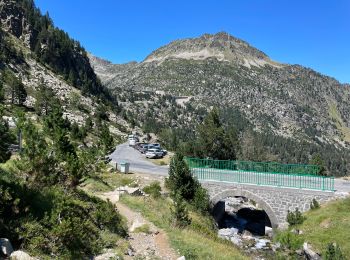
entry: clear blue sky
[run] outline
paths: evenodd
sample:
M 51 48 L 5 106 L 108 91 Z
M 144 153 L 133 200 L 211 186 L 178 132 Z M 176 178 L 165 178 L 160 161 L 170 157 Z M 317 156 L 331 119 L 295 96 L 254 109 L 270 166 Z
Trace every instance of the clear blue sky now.
M 350 82 L 350 0 L 219 0 L 215 1 L 197 0 L 178 0 L 174 1 L 158 0 L 131 0 L 127 1 L 109 0 L 34 0 L 38 7 L 44 12 L 48 11 L 57 26 L 66 31 L 74 38 L 80 41 L 87 50 L 98 56 L 108 59 L 115 63 L 122 63 L 135 60 L 140 62 L 152 51 L 169 42 L 180 38 L 197 37 L 204 33 L 215 33 L 221 31 L 225 31 L 248 42 L 252 45 L 263 51 L 273 59 L 277 61 L 293 64 L 300 64 L 314 69 L 324 74 L 335 77 L 342 82 Z

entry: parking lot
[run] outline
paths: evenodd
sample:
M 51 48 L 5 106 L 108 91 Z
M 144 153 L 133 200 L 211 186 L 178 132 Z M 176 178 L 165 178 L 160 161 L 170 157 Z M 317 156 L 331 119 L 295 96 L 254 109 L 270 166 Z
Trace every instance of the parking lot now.
M 137 150 L 129 145 L 128 142 L 117 146 L 113 153 L 109 156 L 112 160 L 113 163 L 117 163 L 126 162 L 130 164 L 130 171 L 137 173 L 144 173 L 162 175 L 167 175 L 169 166 L 160 166 L 153 163 L 145 157 L 145 155 L 141 153 Z

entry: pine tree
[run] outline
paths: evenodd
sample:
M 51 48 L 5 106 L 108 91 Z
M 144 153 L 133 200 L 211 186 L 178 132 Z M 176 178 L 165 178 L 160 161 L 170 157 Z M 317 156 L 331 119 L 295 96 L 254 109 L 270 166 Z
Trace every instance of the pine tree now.
M 3 74 L 3 80 L 7 86 L 7 87 L 11 102 L 11 104 L 24 105 L 22 104 L 26 101 L 27 95 L 27 93 L 22 83 L 11 71 L 7 70 L 5 70 Z
M 171 208 L 171 210 L 172 224 L 176 227 L 182 228 L 188 226 L 191 222 L 186 204 L 181 195 L 180 194 L 176 194 L 173 199 L 173 205 Z
M 176 194 L 180 196 L 184 199 L 188 201 L 192 200 L 194 196 L 196 190 L 198 186 L 198 182 L 192 176 L 189 168 L 184 159 L 183 155 L 177 153 L 171 160 L 169 171 L 169 176 L 166 181 L 167 186 L 171 191 L 173 197 Z
M 35 95 L 36 101 L 34 106 L 37 114 L 40 115 L 44 114 L 43 115 L 47 116 L 52 110 L 54 106 L 58 106 L 59 105 L 59 101 L 55 98 L 55 94 L 52 89 L 49 88 L 44 85 L 43 80 L 39 85 Z
M 102 124 L 101 126 L 100 133 L 100 144 L 103 148 L 104 152 L 108 152 L 113 148 L 114 144 L 114 140 L 110 133 L 108 126 L 106 124 Z
M 8 124 L 3 118 L 3 111 L 1 105 L 0 108 L 0 163 L 2 163 L 6 161 L 10 158 L 11 154 L 9 151 L 9 147 L 10 145 L 14 140 L 13 135 L 11 135 L 9 129 Z

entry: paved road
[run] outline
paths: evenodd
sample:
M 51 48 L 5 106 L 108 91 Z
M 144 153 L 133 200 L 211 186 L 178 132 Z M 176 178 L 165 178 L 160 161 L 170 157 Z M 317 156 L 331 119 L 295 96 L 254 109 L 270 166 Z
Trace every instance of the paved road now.
M 159 166 L 154 164 L 147 160 L 143 155 L 133 148 L 126 143 L 118 145 L 115 150 L 110 156 L 113 162 L 119 163 L 123 161 L 130 163 L 130 172 L 143 173 L 161 175 L 167 176 L 168 172 L 168 166 Z M 350 181 L 346 181 L 341 179 L 335 179 L 334 186 L 336 191 L 341 192 L 350 192 Z
M 142 173 L 162 175 L 167 175 L 168 173 L 168 166 L 159 166 L 154 164 L 147 160 L 146 159 L 144 155 L 139 152 L 135 149 L 131 147 L 126 143 L 120 145 L 118 145 L 113 153 L 109 156 L 112 160 L 114 162 L 119 163 L 124 161 L 130 163 L 130 169 L 129 169 L 131 172 Z

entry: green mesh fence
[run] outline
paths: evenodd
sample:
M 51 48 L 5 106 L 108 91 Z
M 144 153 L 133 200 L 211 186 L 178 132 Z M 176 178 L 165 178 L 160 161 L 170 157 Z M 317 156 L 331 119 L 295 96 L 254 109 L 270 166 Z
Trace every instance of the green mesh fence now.
M 263 162 L 235 161 L 192 158 L 187 157 L 186 160 L 191 170 L 192 174 L 200 180 L 210 180 L 228 182 L 243 183 L 270 186 L 296 188 L 300 188 L 330 191 L 334 191 L 334 177 L 317 176 L 320 170 L 319 166 L 315 165 L 282 164 L 277 163 Z

